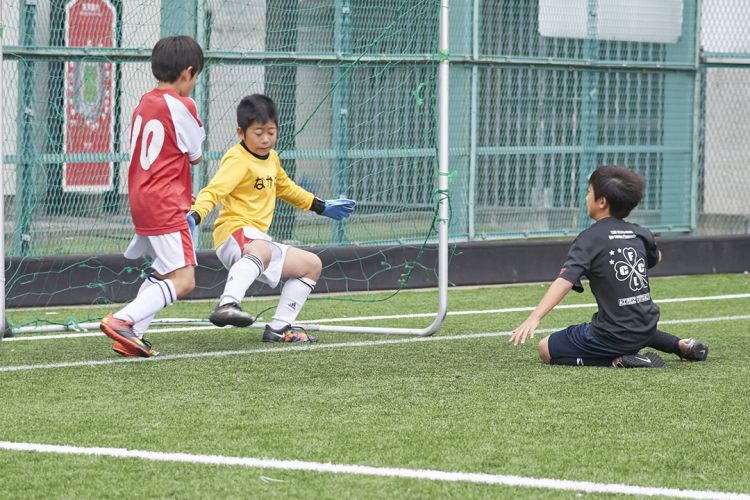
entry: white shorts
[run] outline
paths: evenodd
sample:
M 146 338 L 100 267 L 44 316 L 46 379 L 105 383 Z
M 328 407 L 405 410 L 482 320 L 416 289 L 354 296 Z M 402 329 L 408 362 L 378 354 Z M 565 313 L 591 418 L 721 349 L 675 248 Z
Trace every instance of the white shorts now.
M 216 250 L 216 254 L 226 269 L 230 269 L 242 256 L 242 250 L 249 243 L 254 240 L 263 240 L 268 242 L 271 249 L 271 259 L 264 272 L 256 279 L 272 287 L 276 287 L 280 281 L 284 262 L 289 246 L 284 244 L 273 242 L 271 237 L 255 228 L 251 227 L 243 227 L 233 232 L 231 236 L 221 245 Z
M 185 229 L 168 234 L 147 236 L 135 234 L 123 255 L 129 259 L 136 259 L 145 257 L 153 260 L 152 267 L 158 274 L 162 275 L 187 266 L 195 266 L 197 261 L 189 230 Z

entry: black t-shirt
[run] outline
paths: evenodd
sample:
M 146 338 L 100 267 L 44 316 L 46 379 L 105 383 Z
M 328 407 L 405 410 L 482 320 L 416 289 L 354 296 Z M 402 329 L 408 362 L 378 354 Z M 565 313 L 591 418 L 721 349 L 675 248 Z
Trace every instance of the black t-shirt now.
M 573 289 L 582 293 L 581 276 L 587 276 L 599 310 L 593 315 L 591 323 L 594 335 L 603 343 L 612 347 L 627 349 L 641 349 L 654 332 L 660 316 L 659 307 L 651 300 L 647 270 L 658 263 L 658 251 L 653 234 L 647 229 L 614 217 L 605 217 L 580 233 L 572 245 L 559 276 L 574 284 Z

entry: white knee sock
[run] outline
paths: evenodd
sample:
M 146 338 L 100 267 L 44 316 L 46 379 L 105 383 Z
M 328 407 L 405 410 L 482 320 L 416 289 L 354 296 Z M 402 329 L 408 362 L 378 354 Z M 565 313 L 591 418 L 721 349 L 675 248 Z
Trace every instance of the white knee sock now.
M 308 278 L 297 278 L 295 279 L 290 279 L 284 284 L 278 305 L 270 324 L 271 328 L 278 330 L 293 323 L 301 310 L 306 300 L 316 284 L 316 282 Z
M 146 288 L 131 302 L 122 309 L 114 314 L 115 318 L 133 322 L 137 324 L 149 318 L 153 318 L 156 313 L 176 300 L 176 293 L 175 288 L 171 280 L 160 280 L 156 279 L 154 283 Z
M 142 338 L 153 320 L 156 314 L 154 314 L 141 320 L 135 323 L 133 328 L 136 333 L 138 337 Z M 156 283 L 159 279 L 153 275 L 149 275 L 146 279 L 141 285 L 137 294 L 137 296 L 141 295 L 148 288 Z
M 257 278 L 264 270 L 264 265 L 256 255 L 246 254 L 234 264 L 233 264 L 229 271 L 226 284 L 220 300 L 219 305 L 235 302 L 239 304 L 245 296 L 248 289 Z

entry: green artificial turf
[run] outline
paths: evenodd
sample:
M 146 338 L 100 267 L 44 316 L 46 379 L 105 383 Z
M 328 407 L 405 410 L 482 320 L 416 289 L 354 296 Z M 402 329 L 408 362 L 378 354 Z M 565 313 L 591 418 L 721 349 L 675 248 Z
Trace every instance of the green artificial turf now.
M 547 287 L 539 284 L 450 290 L 449 311 L 475 313 L 449 315 L 439 333 L 431 340 L 384 344 L 404 337 L 322 332 L 314 350 L 260 343 L 260 329 L 195 330 L 151 333 L 149 337 L 164 357 L 144 362 L 51 368 L 46 364 L 116 360 L 105 336 L 3 342 L 0 346 L 0 368 L 37 364 L 37 369 L 0 373 L 2 409 L 1 441 L 113 448 L 507 475 L 750 494 L 750 436 L 746 431 L 750 405 L 750 355 L 747 348 L 750 320 L 730 317 L 750 314 L 750 298 L 661 303 L 663 329 L 682 337 L 697 337 L 712 348 L 707 363 L 689 363 L 665 353 L 666 370 L 636 370 L 547 366 L 539 363 L 534 342 L 515 349 L 503 335 L 450 339 L 444 337 L 513 330 L 528 312 L 478 313 L 482 310 L 534 306 Z M 456 482 L 148 461 L 133 459 L 60 455 L 0 450 L 0 498 L 437 498 L 573 498 L 577 492 Z M 351 300 L 309 300 L 300 319 L 427 313 L 435 310 L 436 291 L 402 292 L 389 301 L 371 301 L 383 295 L 354 295 Z M 654 299 L 750 293 L 750 278 L 746 274 L 651 279 Z M 594 307 L 554 310 L 541 325 L 544 330 L 590 320 Z M 161 316 L 204 318 L 214 305 L 209 302 L 175 304 Z M 370 326 L 425 327 L 432 318 L 405 318 L 358 322 Z M 170 359 L 171 355 L 215 353 L 221 351 L 247 351 L 243 354 Z M 562 304 L 592 304 L 592 295 L 570 294 Z M 274 301 L 248 301 L 249 311 L 273 307 Z M 30 312 L 8 311 L 11 319 Z M 76 310 L 55 310 L 61 315 L 74 315 Z M 585 494 L 592 499 L 608 495 Z

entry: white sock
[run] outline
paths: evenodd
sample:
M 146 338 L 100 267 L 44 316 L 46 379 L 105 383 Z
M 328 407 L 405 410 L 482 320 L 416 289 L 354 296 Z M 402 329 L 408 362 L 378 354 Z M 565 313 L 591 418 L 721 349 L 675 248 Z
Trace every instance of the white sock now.
M 156 314 L 154 314 L 134 324 L 133 328 L 138 337 L 142 338 L 153 320 Z M 156 283 L 159 279 L 153 275 L 149 275 L 146 279 L 141 285 L 137 294 L 137 296 L 141 295 L 148 288 Z
M 114 314 L 114 317 L 122 320 L 131 321 L 136 324 L 149 318 L 153 318 L 156 313 L 176 300 L 176 293 L 175 288 L 171 280 L 159 280 L 157 279 L 153 285 L 146 288 L 130 303 L 122 309 Z
M 284 284 L 278 305 L 270 324 L 272 329 L 278 330 L 292 324 L 301 310 L 306 300 L 316 284 L 316 282 L 308 278 L 297 278 L 295 279 L 290 279 Z
M 256 255 L 246 254 L 234 264 L 232 266 L 229 271 L 226 284 L 219 303 L 220 306 L 229 303 L 234 302 L 240 304 L 248 289 L 256 279 L 264 270 L 264 265 Z

